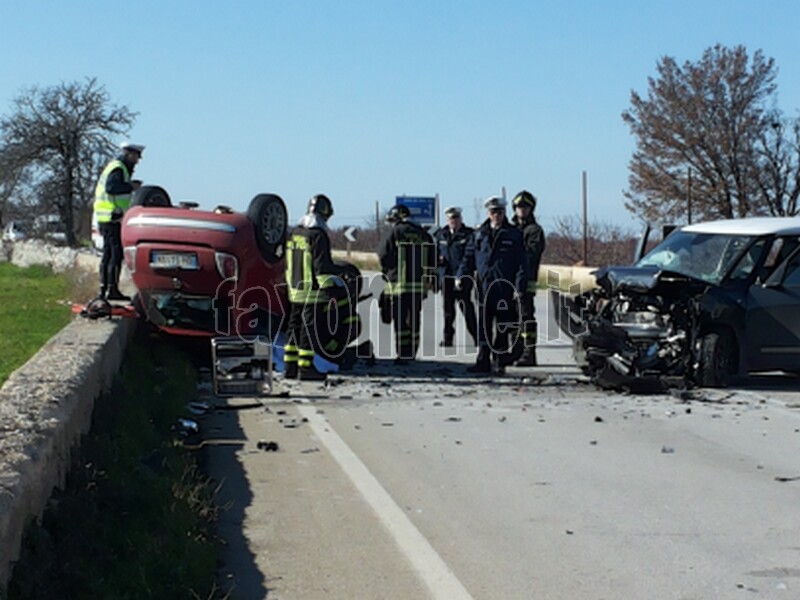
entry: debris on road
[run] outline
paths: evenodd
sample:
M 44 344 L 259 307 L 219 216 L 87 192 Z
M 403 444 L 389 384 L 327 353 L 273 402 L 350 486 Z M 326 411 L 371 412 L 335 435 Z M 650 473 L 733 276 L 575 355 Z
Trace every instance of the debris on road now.
M 259 440 L 257 443 L 257 449 L 262 450 L 268 452 L 277 452 L 279 449 L 279 445 L 276 441 L 271 441 Z

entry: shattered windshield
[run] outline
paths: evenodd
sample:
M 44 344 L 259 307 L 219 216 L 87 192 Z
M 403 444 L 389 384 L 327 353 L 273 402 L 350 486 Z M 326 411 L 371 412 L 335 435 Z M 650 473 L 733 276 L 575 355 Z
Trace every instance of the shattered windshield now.
M 674 271 L 718 285 L 730 270 L 744 249 L 750 245 L 754 238 L 750 236 L 695 233 L 678 231 L 669 236 L 635 264 L 638 266 L 649 266 Z

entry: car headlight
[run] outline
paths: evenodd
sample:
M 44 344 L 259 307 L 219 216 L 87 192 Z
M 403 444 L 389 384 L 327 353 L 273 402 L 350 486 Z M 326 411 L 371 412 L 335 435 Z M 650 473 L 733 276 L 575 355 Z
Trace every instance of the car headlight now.
M 238 280 L 238 261 L 235 256 L 227 253 L 215 252 L 215 262 L 218 273 L 223 280 L 231 279 Z
M 125 261 L 131 273 L 135 273 L 136 263 L 136 256 L 137 250 L 136 246 L 130 246 L 124 248 L 124 255 Z

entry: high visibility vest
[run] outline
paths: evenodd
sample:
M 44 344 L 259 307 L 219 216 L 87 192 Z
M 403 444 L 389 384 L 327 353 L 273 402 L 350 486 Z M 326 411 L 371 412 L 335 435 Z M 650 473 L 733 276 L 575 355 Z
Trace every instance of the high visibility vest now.
M 116 158 L 110 162 L 102 172 L 95 189 L 95 197 L 93 209 L 99 223 L 108 223 L 112 221 L 112 215 L 115 210 L 118 209 L 124 212 L 130 207 L 131 199 L 131 194 L 111 195 L 106 192 L 106 184 L 109 174 L 116 169 L 122 169 L 123 175 L 123 179 L 126 183 L 130 183 L 130 172 L 124 162 Z

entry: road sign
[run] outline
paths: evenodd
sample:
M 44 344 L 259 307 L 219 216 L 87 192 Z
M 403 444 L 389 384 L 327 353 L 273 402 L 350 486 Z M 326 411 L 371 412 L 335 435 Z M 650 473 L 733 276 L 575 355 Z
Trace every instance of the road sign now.
M 403 205 L 409 208 L 411 215 L 411 220 L 420 225 L 427 226 L 436 224 L 437 220 L 437 197 L 424 197 L 396 196 L 396 205 Z
M 352 226 L 347 228 L 344 232 L 345 237 L 347 241 L 352 243 L 356 242 L 356 236 L 357 228 Z

